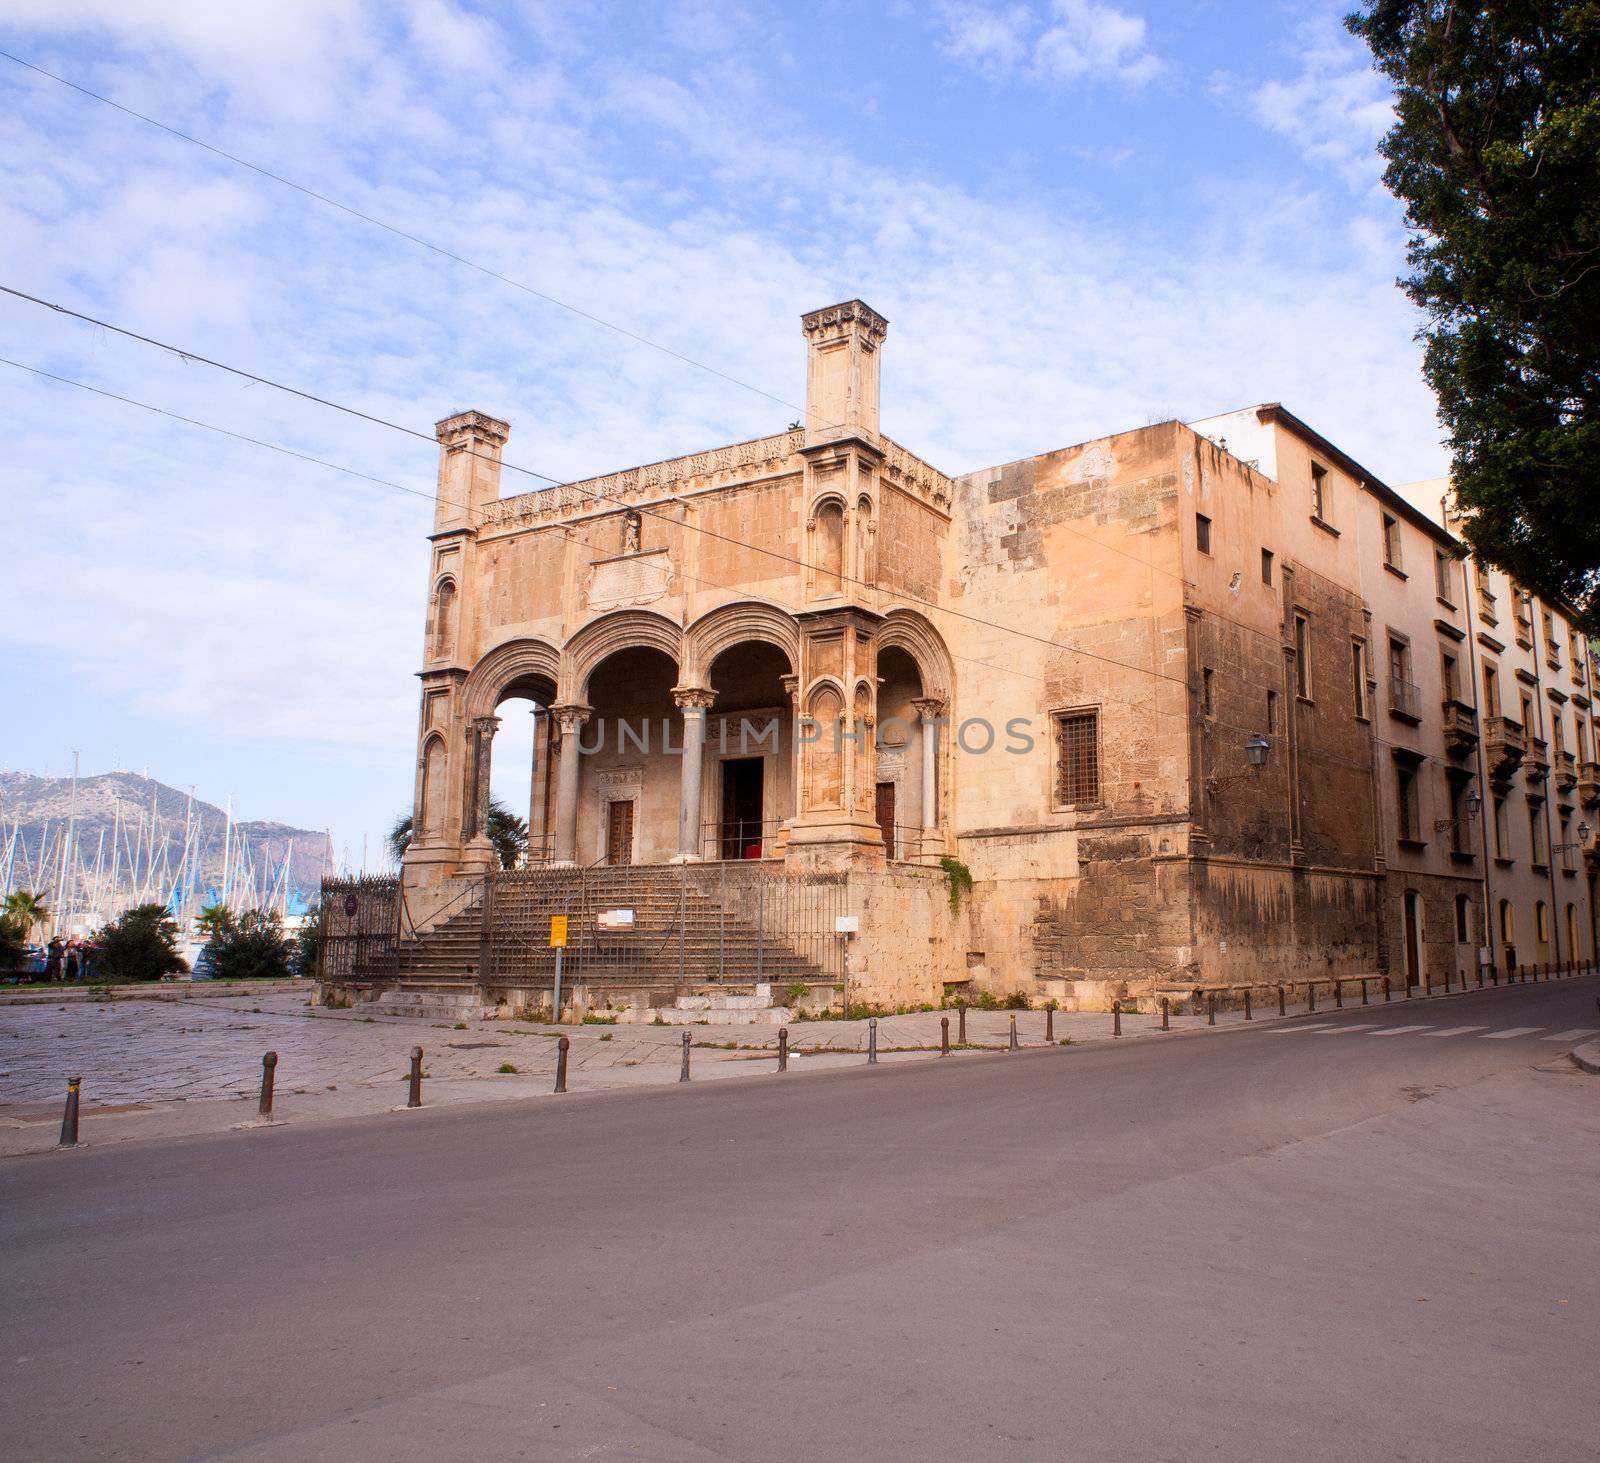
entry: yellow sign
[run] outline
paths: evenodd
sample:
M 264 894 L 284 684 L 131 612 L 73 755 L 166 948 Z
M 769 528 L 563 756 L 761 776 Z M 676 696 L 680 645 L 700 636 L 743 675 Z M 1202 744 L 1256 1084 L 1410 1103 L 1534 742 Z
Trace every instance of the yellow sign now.
M 551 917 L 550 925 L 549 948 L 566 948 L 568 941 L 568 917 L 564 915 L 556 915 Z

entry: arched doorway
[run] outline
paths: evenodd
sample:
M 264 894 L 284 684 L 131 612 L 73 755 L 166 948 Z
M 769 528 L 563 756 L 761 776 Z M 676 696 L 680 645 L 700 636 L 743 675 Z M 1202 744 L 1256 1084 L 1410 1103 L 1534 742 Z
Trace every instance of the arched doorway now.
M 578 757 L 575 858 L 578 863 L 619 865 L 667 862 L 678 852 L 683 738 L 679 706 L 673 697 L 679 671 L 674 659 L 656 646 L 632 645 L 617 650 L 600 660 L 588 677 L 584 697 L 591 711 L 586 725 L 574 735 L 573 745 Z
M 930 734 L 924 726 L 917 703 L 925 698 L 922 676 L 913 655 L 898 645 L 881 650 L 878 660 L 878 712 L 874 776 L 875 810 L 888 858 L 909 860 L 918 857 L 923 834 L 924 778 L 923 739 Z
M 1422 897 L 1416 890 L 1406 890 L 1403 901 L 1403 927 L 1404 955 L 1408 987 L 1421 984 L 1424 957 L 1424 923 Z
M 776 852 L 780 827 L 794 812 L 793 726 L 787 680 L 793 671 L 786 653 L 767 641 L 743 641 L 720 652 L 711 664 L 708 677 L 713 698 L 707 741 L 707 807 L 710 815 L 703 830 L 701 853 L 706 857 L 727 860 L 769 858 Z

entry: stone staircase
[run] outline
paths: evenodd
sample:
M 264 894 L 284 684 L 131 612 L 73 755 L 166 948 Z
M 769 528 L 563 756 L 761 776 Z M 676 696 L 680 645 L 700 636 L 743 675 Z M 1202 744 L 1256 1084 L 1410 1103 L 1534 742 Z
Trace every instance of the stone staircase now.
M 832 989 L 832 977 L 774 933 L 782 923 L 762 902 L 766 888 L 749 872 L 721 881 L 700 865 L 692 878 L 673 867 L 637 866 L 602 870 L 542 871 L 535 876 L 495 882 L 491 895 L 487 979 L 479 973 L 484 957 L 482 909 L 475 902 L 419 936 L 405 940 L 381 970 L 355 971 L 354 980 L 384 987 L 377 999 L 385 1013 L 456 1019 L 483 1007 L 487 991 L 550 992 L 555 978 L 555 952 L 547 945 L 551 914 L 569 913 L 569 944 L 563 959 L 563 989 L 575 993 L 582 988 L 590 1007 L 610 1002 L 647 1013 L 642 1019 L 715 1023 L 774 1020 L 772 994 L 802 983 L 820 995 Z M 634 911 L 631 927 L 602 929 L 598 915 L 614 908 Z

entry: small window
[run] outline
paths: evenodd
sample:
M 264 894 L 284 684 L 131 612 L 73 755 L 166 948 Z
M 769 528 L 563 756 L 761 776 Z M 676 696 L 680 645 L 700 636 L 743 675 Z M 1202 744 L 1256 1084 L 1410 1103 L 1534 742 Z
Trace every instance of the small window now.
M 1469 853 L 1466 808 L 1467 783 L 1459 778 L 1451 778 L 1448 783 L 1450 818 L 1451 852 L 1457 854 Z
M 1296 690 L 1300 697 L 1310 699 L 1312 692 L 1311 671 L 1309 661 L 1309 618 L 1304 612 L 1296 612 L 1294 619 L 1294 641 L 1296 664 Z
M 1499 906 L 1501 939 L 1506 944 L 1512 944 L 1515 938 L 1514 925 L 1514 910 L 1509 900 L 1501 900 Z
M 1329 510 L 1327 486 L 1328 470 L 1313 461 L 1311 468 L 1311 517 L 1324 522 L 1329 522 Z
M 1211 534 L 1212 520 L 1205 515 L 1197 513 L 1195 517 L 1196 527 L 1196 539 L 1199 552 L 1209 555 L 1211 551 Z
M 1097 803 L 1100 799 L 1100 783 L 1098 749 L 1098 711 L 1089 710 L 1059 713 L 1054 716 L 1056 762 L 1055 795 L 1057 808 Z
M 1278 730 L 1278 693 L 1274 690 L 1268 690 L 1266 694 L 1266 707 L 1267 733 L 1274 736 Z
M 1403 569 L 1400 527 L 1397 518 L 1385 512 L 1382 516 L 1383 549 L 1385 566 L 1398 570 Z
M 1485 717 L 1498 717 L 1500 713 L 1497 672 L 1496 667 L 1486 660 L 1483 665 L 1483 709 Z
M 1457 702 L 1460 698 L 1459 693 L 1460 687 L 1457 657 L 1449 652 L 1441 652 L 1441 679 L 1443 698 L 1446 702 Z
M 1364 643 L 1359 639 L 1352 642 L 1353 705 L 1355 718 L 1363 720 L 1368 718 L 1366 665 Z
M 1533 863 L 1541 866 L 1547 863 L 1545 845 L 1542 803 L 1532 803 L 1529 807 L 1530 856 Z
M 1438 599 L 1452 608 L 1455 608 L 1454 587 L 1454 561 L 1452 556 L 1443 550 L 1435 550 L 1436 592 Z
M 1396 808 L 1398 837 L 1401 841 L 1410 842 L 1420 841 L 1420 814 L 1416 771 L 1406 766 L 1396 766 Z
M 1536 906 L 1536 937 L 1539 943 L 1547 943 L 1549 939 L 1549 913 L 1547 905 L 1543 901 L 1539 901 Z
M 1212 715 L 1214 711 L 1214 670 L 1205 666 L 1202 670 L 1202 700 L 1204 713 L 1208 716 Z
M 1510 861 L 1509 837 L 1506 813 L 1506 798 L 1502 795 L 1496 794 L 1493 798 L 1493 806 L 1492 810 L 1495 839 L 1495 850 L 1497 858 L 1504 861 Z
M 1470 909 L 1470 901 L 1467 895 L 1456 895 L 1455 903 L 1456 940 L 1458 944 L 1472 944 Z
M 1271 586 L 1274 581 L 1274 555 L 1271 550 L 1263 548 L 1261 552 L 1261 578 L 1264 585 Z

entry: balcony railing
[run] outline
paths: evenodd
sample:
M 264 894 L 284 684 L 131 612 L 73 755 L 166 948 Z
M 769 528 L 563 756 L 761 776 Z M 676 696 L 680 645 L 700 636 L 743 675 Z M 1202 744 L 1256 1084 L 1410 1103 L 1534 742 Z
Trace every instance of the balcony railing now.
M 1541 782 L 1547 775 L 1550 769 L 1547 743 L 1541 738 L 1533 737 L 1528 739 L 1526 754 L 1523 763 L 1523 771 L 1530 782 Z
M 1555 764 L 1555 778 L 1558 789 L 1564 792 L 1571 792 L 1576 786 L 1578 779 L 1577 761 L 1573 753 L 1566 751 L 1556 753 Z
M 1416 683 L 1394 676 L 1390 681 L 1390 700 L 1389 707 L 1391 715 L 1416 723 L 1421 721 L 1421 692 Z
M 1579 764 L 1577 782 L 1577 791 L 1580 802 L 1588 808 L 1600 803 L 1600 763 L 1586 761 Z
M 1443 703 L 1443 732 L 1448 751 L 1453 755 L 1468 755 L 1476 748 L 1479 738 L 1478 719 L 1475 707 L 1451 698 Z
M 1484 732 L 1485 750 L 1492 773 L 1502 777 L 1509 776 L 1521 763 L 1527 751 L 1527 743 L 1523 727 L 1519 722 L 1503 716 L 1492 716 L 1485 719 Z

